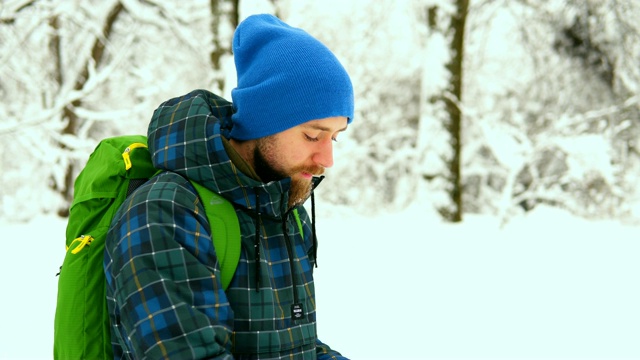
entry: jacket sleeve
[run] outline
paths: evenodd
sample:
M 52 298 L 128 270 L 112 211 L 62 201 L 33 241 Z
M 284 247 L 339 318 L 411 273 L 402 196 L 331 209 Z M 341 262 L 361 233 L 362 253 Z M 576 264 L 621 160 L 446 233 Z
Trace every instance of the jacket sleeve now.
M 327 345 L 323 343 L 318 339 L 316 341 L 316 350 L 317 360 L 349 360 L 345 357 L 338 352 L 332 349 Z
M 116 216 L 107 237 L 105 257 L 105 271 L 107 281 L 112 331 L 121 341 L 111 340 L 126 345 L 124 351 L 131 352 L 134 358 L 147 358 L 232 359 L 230 352 L 233 314 L 221 284 L 219 268 L 209 233 L 205 229 L 206 219 L 202 207 L 196 212 L 197 196 L 182 185 L 171 182 L 160 182 L 152 180 L 151 184 L 144 185 L 125 202 Z

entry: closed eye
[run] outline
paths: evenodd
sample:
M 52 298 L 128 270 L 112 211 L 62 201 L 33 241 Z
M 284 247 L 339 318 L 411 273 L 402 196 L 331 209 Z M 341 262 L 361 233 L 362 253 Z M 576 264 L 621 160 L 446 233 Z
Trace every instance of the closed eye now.
M 306 139 L 307 140 L 312 142 L 316 142 L 320 140 L 319 139 L 318 137 L 312 137 L 307 134 L 304 134 L 304 135 Z

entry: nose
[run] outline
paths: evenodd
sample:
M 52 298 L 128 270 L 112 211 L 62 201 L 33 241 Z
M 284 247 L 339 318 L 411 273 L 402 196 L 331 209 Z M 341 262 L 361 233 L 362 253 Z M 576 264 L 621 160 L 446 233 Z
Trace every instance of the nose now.
M 333 160 L 333 141 L 330 139 L 318 142 L 318 147 L 313 157 L 313 161 L 317 164 L 325 168 L 329 168 L 329 167 L 333 166 L 334 161 Z

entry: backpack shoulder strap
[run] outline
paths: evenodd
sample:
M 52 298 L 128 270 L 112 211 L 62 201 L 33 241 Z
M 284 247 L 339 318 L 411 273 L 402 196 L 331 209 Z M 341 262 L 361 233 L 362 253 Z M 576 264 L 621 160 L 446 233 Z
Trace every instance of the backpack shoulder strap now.
M 205 209 L 206 216 L 209 221 L 212 234 L 211 234 L 214 245 L 220 266 L 223 289 L 227 289 L 235 272 L 240 257 L 241 247 L 241 237 L 239 223 L 235 210 L 232 204 L 220 195 L 195 182 L 190 180 L 191 184 L 194 186 Z
M 301 235 L 304 239 L 304 235 L 303 226 L 300 219 L 299 213 L 297 208 L 293 210 L 293 212 L 298 228 Z

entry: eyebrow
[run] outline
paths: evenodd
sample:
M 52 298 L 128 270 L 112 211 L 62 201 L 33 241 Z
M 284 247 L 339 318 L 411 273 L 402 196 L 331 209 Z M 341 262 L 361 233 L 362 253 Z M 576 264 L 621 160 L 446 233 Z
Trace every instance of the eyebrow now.
M 304 126 L 308 128 L 311 128 L 317 130 L 329 132 L 332 132 L 332 129 L 329 128 L 318 124 L 305 124 Z M 348 125 L 347 125 L 341 129 L 339 129 L 335 132 L 342 132 L 346 130 L 347 130 Z

